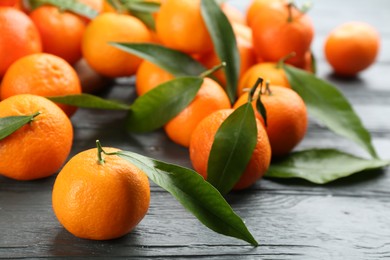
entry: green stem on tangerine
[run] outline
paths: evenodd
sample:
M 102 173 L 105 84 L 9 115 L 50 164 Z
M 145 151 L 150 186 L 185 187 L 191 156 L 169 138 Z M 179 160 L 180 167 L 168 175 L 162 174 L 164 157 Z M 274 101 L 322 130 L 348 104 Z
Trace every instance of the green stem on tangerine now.
M 268 95 L 268 96 L 272 95 L 272 92 L 270 88 L 270 82 L 268 79 L 265 84 L 265 90 L 264 94 Z
M 109 153 L 105 151 L 104 150 L 102 146 L 101 145 L 99 140 L 96 140 L 97 152 L 98 160 L 99 164 L 102 164 L 102 166 L 105 162 L 104 158 L 102 157 L 102 153 L 106 155 L 117 155 L 117 152 L 113 152 Z
M 37 116 L 41 114 L 43 112 L 40 111 L 38 111 L 31 115 L 32 117 L 31 121 Z
M 42 113 L 43 112 L 38 111 L 36 112 L 35 113 L 31 115 L 31 118 L 29 122 L 27 123 L 32 123 L 34 121 L 35 117 L 36 117 Z
M 285 61 L 286 61 L 291 58 L 297 55 L 296 54 L 295 52 L 294 52 L 292 52 L 283 57 L 277 62 L 276 67 L 278 69 L 282 68 L 285 63 Z
M 98 161 L 99 164 L 103 165 L 105 162 L 102 156 L 102 153 L 106 154 L 105 153 L 101 145 L 99 140 L 96 140 L 97 151 Z
M 293 22 L 292 9 L 294 6 L 294 5 L 293 1 L 289 1 L 288 5 L 287 3 L 288 11 L 288 17 L 287 22 L 289 23 Z
M 260 76 L 250 90 L 248 97 L 248 102 L 252 102 L 253 101 L 253 97 L 256 91 L 256 90 L 260 84 L 260 94 L 262 91 L 262 86 L 263 80 Z
M 218 65 L 217 65 L 210 69 L 205 71 L 198 76 L 202 78 L 209 76 L 220 69 L 226 66 L 226 62 L 223 62 Z

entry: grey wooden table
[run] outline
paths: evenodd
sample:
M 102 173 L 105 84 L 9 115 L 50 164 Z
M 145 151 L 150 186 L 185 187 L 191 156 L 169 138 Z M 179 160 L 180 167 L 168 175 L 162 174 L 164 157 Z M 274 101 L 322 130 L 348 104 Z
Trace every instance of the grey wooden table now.
M 152 184 L 151 205 L 146 217 L 131 234 L 113 241 L 93 241 L 78 239 L 62 228 L 55 218 L 51 206 L 51 190 L 55 177 L 29 182 L 17 182 L 0 176 L 0 258 L 20 258 L 93 257 L 108 258 L 121 257 L 125 258 L 182 259 L 193 258 L 216 259 L 390 259 L 390 168 L 379 171 L 367 172 L 323 186 L 314 185 L 300 180 L 279 181 L 264 179 L 246 191 L 233 193 L 227 197 L 228 201 L 245 222 L 261 245 L 255 248 L 241 241 L 213 233 L 202 225 L 166 192 Z M 316 33 L 313 50 L 318 59 L 319 75 L 337 85 L 348 98 L 372 135 L 375 147 L 382 158 L 390 159 L 390 0 L 360 1 L 332 1 L 313 1 L 314 5 L 310 13 L 315 25 Z M 100 139 L 103 145 L 116 147 L 141 153 L 152 157 L 190 167 L 187 149 L 174 145 L 161 131 L 140 135 L 130 135 L 125 132 L 123 125 L 124 112 L 105 112 L 80 109 L 73 118 L 75 136 L 72 154 L 93 147 L 96 139 Z M 366 21 L 378 29 L 382 38 L 382 48 L 376 64 L 356 78 L 345 80 L 333 76 L 323 56 L 322 47 L 325 35 L 337 25 L 350 20 Z M 364 155 L 358 147 L 345 139 L 339 138 L 312 120 L 307 136 L 297 149 L 316 147 L 332 147 L 358 155 Z M 127 100 L 134 98 L 134 90 L 125 82 L 117 81 L 111 89 L 104 93 L 105 97 Z M 249 1 L 231 1 L 243 10 Z

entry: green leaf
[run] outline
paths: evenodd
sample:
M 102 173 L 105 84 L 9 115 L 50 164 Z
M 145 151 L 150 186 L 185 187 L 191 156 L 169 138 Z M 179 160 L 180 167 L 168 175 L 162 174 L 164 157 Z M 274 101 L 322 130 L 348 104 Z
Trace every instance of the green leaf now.
M 226 87 L 227 93 L 232 103 L 236 100 L 236 92 L 238 83 L 240 67 L 240 58 L 237 47 L 236 39 L 231 25 L 229 21 L 218 5 L 214 0 L 201 0 L 201 12 L 210 34 L 214 45 L 215 50 L 220 60 L 226 62 L 225 74 L 227 83 Z
M 136 99 L 132 105 L 126 120 L 127 129 L 132 132 L 148 132 L 157 129 L 161 127 L 178 114 L 186 107 L 189 105 L 196 95 L 204 79 L 197 77 L 180 77 L 164 83 L 149 91 Z
M 291 153 L 288 157 L 272 163 L 265 177 L 284 178 L 301 178 L 317 184 L 323 184 L 366 170 L 381 168 L 389 165 L 390 161 L 375 159 L 368 160 L 361 158 L 333 149 L 315 149 Z
M 153 2 L 149 2 L 142 0 L 126 0 L 122 2 L 124 3 L 124 4 L 131 12 L 136 11 L 146 13 L 153 13 L 158 12 L 160 7 L 160 3 Z
M 336 87 L 312 74 L 300 69 L 295 68 L 291 66 L 285 65 L 284 68 L 285 71 L 291 86 L 303 99 L 309 111 L 314 117 L 325 125 L 334 132 L 355 142 L 363 148 L 374 158 L 378 158 L 377 154 L 372 144 L 370 134 L 366 129 L 348 101 L 340 91 Z
M 58 103 L 75 106 L 85 108 L 101 109 L 114 110 L 130 110 L 130 106 L 126 104 L 121 103 L 117 101 L 103 99 L 97 96 L 89 94 L 74 94 L 76 95 L 53 96 L 47 98 L 56 103 Z
M 148 28 L 154 31 L 155 31 L 155 21 L 153 16 L 151 13 L 143 12 L 135 10 L 133 10 L 129 9 L 131 10 L 131 14 L 135 17 L 142 21 Z
M 160 5 L 159 3 L 149 2 L 137 0 L 126 0 L 124 1 L 123 1 L 125 6 L 127 10 L 129 10 L 131 14 L 139 19 L 149 28 L 153 30 L 155 30 L 155 21 L 153 15 L 153 13 L 157 12 L 159 9 Z
M 157 44 L 145 43 L 112 43 L 110 44 L 122 50 L 137 56 L 150 62 L 158 66 L 176 77 L 185 76 L 198 76 L 207 69 L 197 61 L 190 56 L 182 52 L 167 48 L 163 46 Z
M 236 214 L 218 191 L 201 177 L 198 173 L 190 169 L 152 159 L 138 154 L 124 151 L 115 153 L 120 157 L 130 162 L 145 172 L 152 181 L 170 193 L 188 210 L 202 223 L 209 228 L 214 231 L 221 234 L 241 239 L 257 247 L 257 242 L 248 230 L 245 224 L 240 217 Z
M 69 11 L 88 18 L 91 19 L 95 18 L 98 14 L 98 12 L 87 5 L 83 3 L 79 2 L 75 0 L 29 0 L 29 3 L 32 9 L 35 9 L 42 5 L 51 5 L 55 6 L 61 10 L 62 11 Z
M 257 128 L 254 111 L 250 102 L 248 102 L 234 111 L 221 125 L 216 133 L 208 161 L 207 180 L 223 194 L 228 193 L 234 186 L 240 178 L 246 167 L 251 157 L 257 142 Z
M 0 140 L 1 140 L 10 135 L 22 127 L 26 124 L 32 122 L 36 116 L 37 116 L 41 113 L 39 112 L 33 113 L 35 114 L 24 116 L 10 116 L 2 118 L 0 118 Z

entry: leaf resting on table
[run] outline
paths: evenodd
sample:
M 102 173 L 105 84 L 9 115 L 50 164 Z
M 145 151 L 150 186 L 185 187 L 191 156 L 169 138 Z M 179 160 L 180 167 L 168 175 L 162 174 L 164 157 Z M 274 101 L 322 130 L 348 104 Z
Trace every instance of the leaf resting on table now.
M 179 77 L 167 82 L 163 83 L 149 91 L 143 95 L 138 97 L 132 105 L 130 110 L 126 119 L 126 126 L 129 131 L 134 132 L 147 132 L 155 130 L 161 127 L 178 114 L 185 108 L 186 108 L 195 97 L 204 79 L 197 77 Z
M 333 149 L 315 149 L 311 150 L 306 150 L 292 153 L 287 157 L 272 163 L 265 177 L 282 178 L 301 178 L 317 184 L 325 184 L 338 179 L 349 176 L 353 174 L 367 170 L 378 169 L 389 165 L 390 161 L 375 159 L 371 159 L 369 160 L 361 158 Z
M 240 178 L 246 167 L 251 157 L 257 142 L 257 129 L 255 115 L 251 103 L 248 102 L 237 109 L 222 123 L 217 132 L 209 155 L 207 174 L 207 180 L 223 194 L 227 194 L 234 186 Z
M 232 209 L 220 193 L 211 185 L 207 182 L 197 173 L 190 169 L 152 159 L 138 154 L 124 151 L 115 153 L 120 157 L 132 163 L 145 172 L 152 181 L 170 193 L 188 210 L 202 223 L 209 228 L 214 231 L 221 234 L 241 239 L 255 246 L 259 245 L 258 244 L 242 220 Z
M 370 134 L 363 125 L 360 119 L 349 102 L 344 96 L 336 87 L 312 74 L 300 69 L 295 68 L 291 66 L 285 65 L 284 68 L 290 84 L 295 91 L 301 96 L 305 103 L 310 114 L 312 114 L 315 119 L 321 122 L 334 132 L 355 142 L 363 148 L 374 158 L 378 158 L 377 154 L 372 144 Z
M 69 95 L 59 96 L 46 97 L 50 100 L 54 102 L 69 105 L 85 108 L 101 109 L 112 110 L 129 110 L 130 106 L 117 101 L 109 100 L 104 99 L 90 94 L 77 94 L 73 95 Z
M 201 13 L 212 39 L 215 50 L 220 60 L 226 63 L 226 66 L 224 70 L 227 84 L 226 89 L 231 102 L 233 103 L 236 99 L 236 93 L 238 82 L 240 67 L 240 58 L 237 47 L 236 38 L 231 25 L 225 14 L 222 11 L 217 3 L 213 0 L 201 0 Z
M 10 135 L 28 123 L 32 122 L 36 116 L 37 116 L 41 113 L 39 112 L 33 113 L 35 114 L 24 116 L 12 116 L 0 118 L 0 140 L 1 140 Z

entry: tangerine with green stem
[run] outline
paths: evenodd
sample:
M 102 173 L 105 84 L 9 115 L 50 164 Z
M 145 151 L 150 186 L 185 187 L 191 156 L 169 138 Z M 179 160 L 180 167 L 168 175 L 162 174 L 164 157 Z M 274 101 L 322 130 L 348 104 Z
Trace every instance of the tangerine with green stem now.
M 213 112 L 202 120 L 195 129 L 191 137 L 189 149 L 191 162 L 195 170 L 207 180 L 208 173 L 207 175 L 208 162 L 212 145 L 216 134 L 220 126 L 224 121 L 233 111 L 233 109 L 223 109 Z M 252 185 L 264 175 L 270 165 L 271 155 L 271 147 L 266 132 L 264 128 L 258 119 L 256 119 L 257 131 L 257 142 L 249 163 L 238 181 L 233 188 L 233 190 L 241 190 L 247 188 Z
M 34 118 L 32 122 L 28 123 L 0 141 L 0 174 L 12 179 L 21 180 L 32 180 L 47 177 L 53 175 L 59 170 L 66 160 L 70 152 L 73 141 L 73 130 L 71 122 L 64 112 L 51 101 L 43 97 L 27 94 L 23 94 L 10 97 L 0 102 L 0 118 L 12 116 L 23 116 L 37 114 Z
M 108 147 L 102 148 L 98 142 L 97 148 L 87 150 L 79 153 L 70 159 L 58 175 L 53 186 L 52 197 L 52 204 L 54 212 L 59 222 L 71 233 L 77 237 L 95 240 L 106 240 L 121 237 L 132 231 L 145 216 L 148 210 L 150 202 L 150 188 L 147 175 L 137 167 L 116 155 L 117 149 Z
M 297 66 L 302 66 L 304 62 L 304 56 L 308 50 L 309 51 L 314 34 L 314 27 L 310 18 L 305 13 L 300 10 L 292 3 L 281 2 L 275 2 L 268 7 L 266 11 L 257 14 L 250 26 L 251 26 L 253 33 L 253 41 L 255 50 L 259 58 L 265 61 L 269 61 L 276 62 L 289 54 L 294 52 L 296 55 L 285 62 Z
M 265 90 L 258 89 L 255 95 L 260 95 L 261 101 L 266 110 L 267 124 L 265 128 L 271 145 L 272 155 L 276 157 L 281 156 L 285 156 L 295 148 L 305 136 L 307 130 L 308 118 L 306 106 L 301 97 L 292 89 L 278 86 L 269 86 L 267 83 Z M 249 93 L 244 93 L 236 102 L 233 107 L 235 109 L 247 102 Z M 253 101 L 252 104 L 255 110 L 256 117 L 264 124 L 264 120 L 256 108 L 256 101 Z

